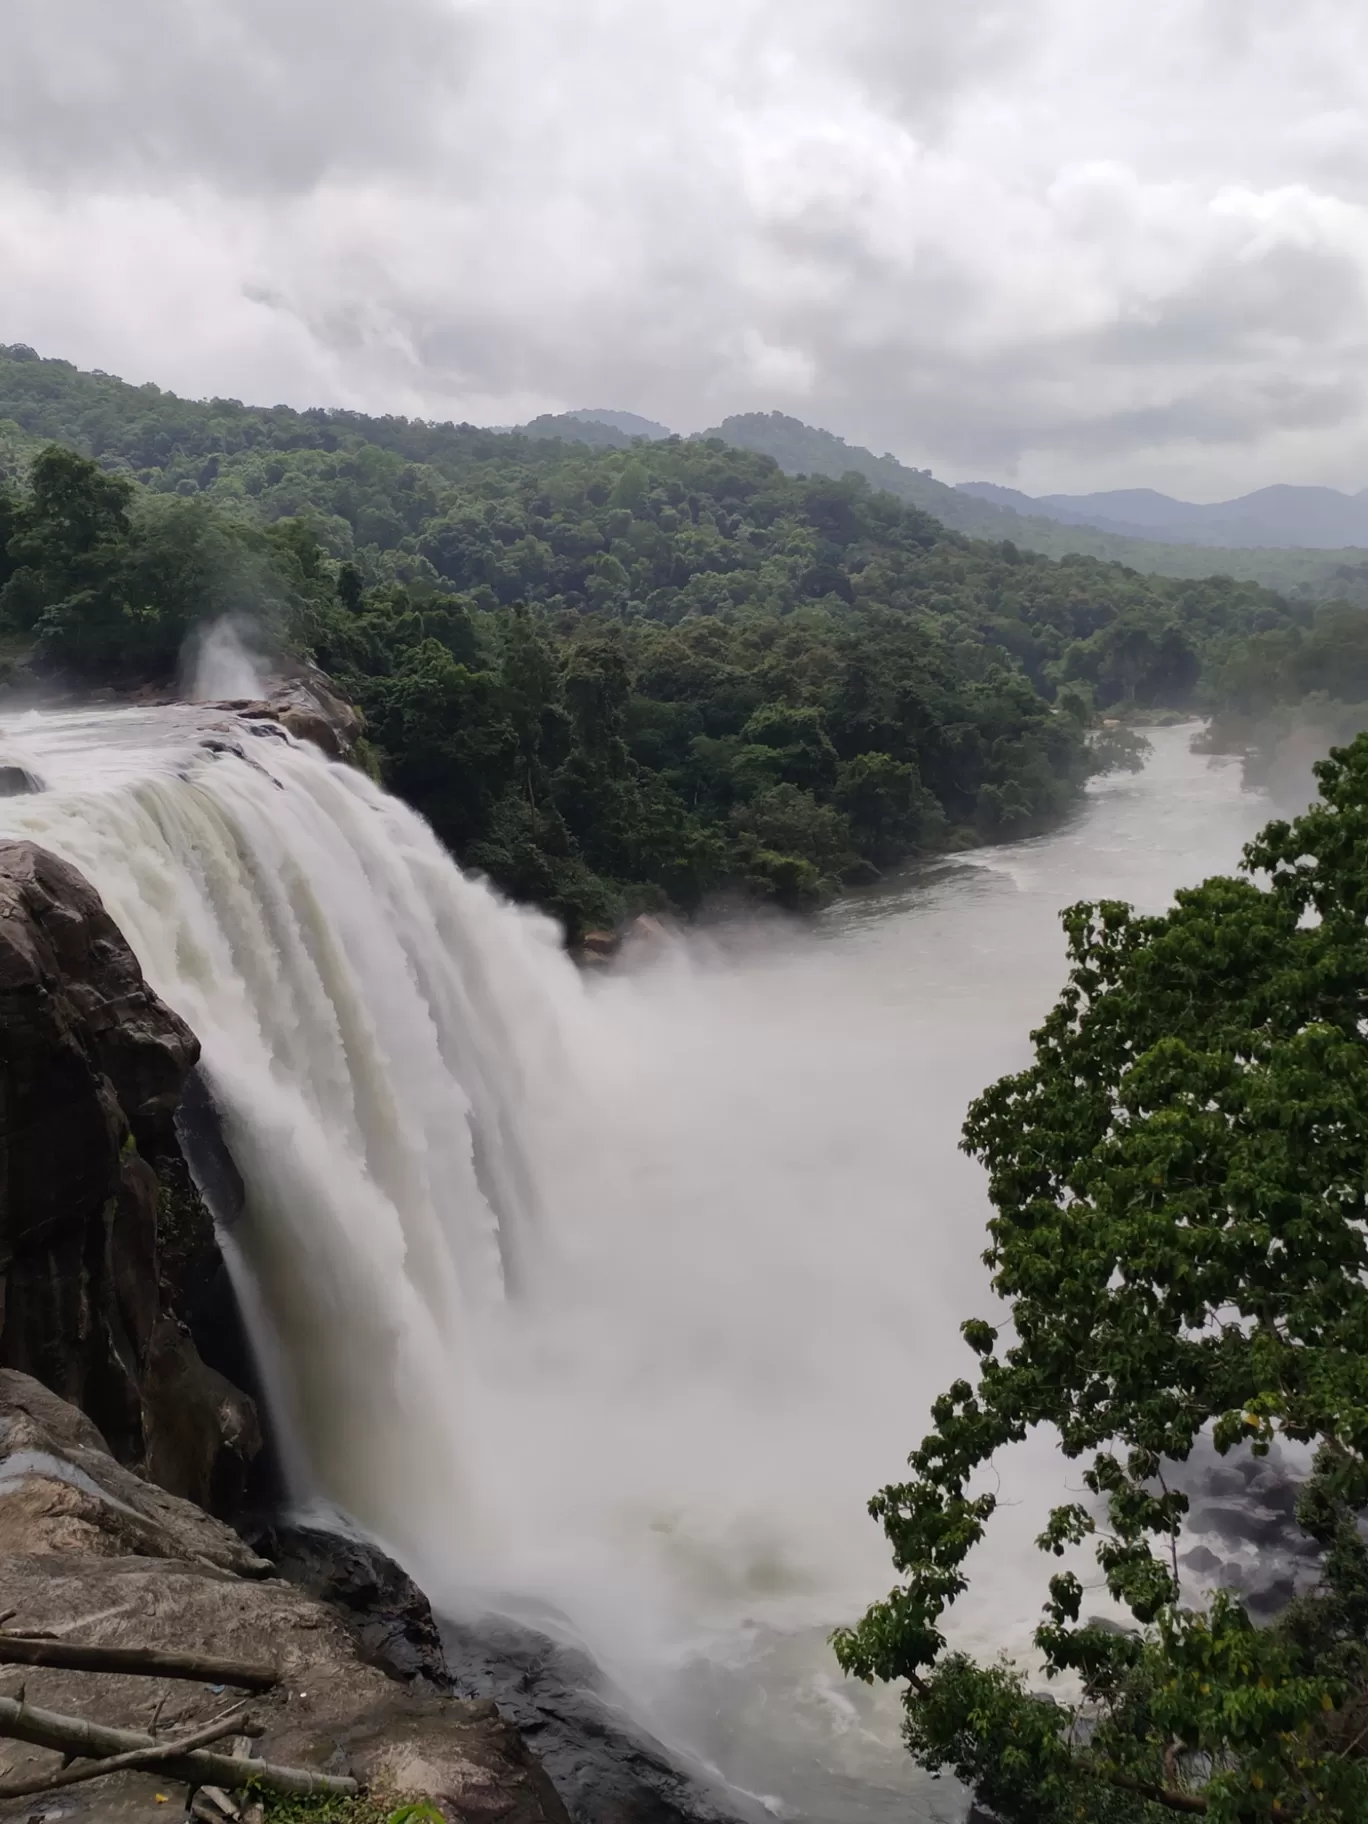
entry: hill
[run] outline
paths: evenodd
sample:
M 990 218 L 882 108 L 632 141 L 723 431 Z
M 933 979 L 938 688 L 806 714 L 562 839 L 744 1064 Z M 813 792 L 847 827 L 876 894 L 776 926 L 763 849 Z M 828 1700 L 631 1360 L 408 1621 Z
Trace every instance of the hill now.
M 977 483 L 954 488 L 919 470 L 778 413 L 729 416 L 710 435 L 772 456 L 788 474 L 840 475 L 852 472 L 971 537 L 1009 541 L 1055 559 L 1077 554 L 1168 577 L 1193 579 L 1215 574 L 1258 583 L 1309 602 L 1347 598 L 1368 606 L 1368 549 L 1352 547 L 1316 550 L 1253 548 L 1242 544 L 1164 543 L 1118 519 L 1113 530 L 1086 522 L 1067 505 L 1057 514 L 1040 512 L 1046 503 L 1008 489 Z
M 1148 540 L 1237 549 L 1294 548 L 1342 552 L 1344 547 L 1368 547 L 1368 490 L 1352 495 L 1330 488 L 1275 485 L 1227 501 L 1204 505 L 1178 500 L 1152 490 L 1115 490 L 1083 495 L 1054 494 L 1036 497 L 989 483 L 963 483 L 956 490 L 981 501 L 1026 515 L 1044 514 L 1065 523 Z
M 651 441 L 665 440 L 674 434 L 667 426 L 632 412 L 600 409 L 582 409 L 571 412 L 567 416 L 582 423 L 604 425 L 617 429 L 631 438 L 644 437 Z

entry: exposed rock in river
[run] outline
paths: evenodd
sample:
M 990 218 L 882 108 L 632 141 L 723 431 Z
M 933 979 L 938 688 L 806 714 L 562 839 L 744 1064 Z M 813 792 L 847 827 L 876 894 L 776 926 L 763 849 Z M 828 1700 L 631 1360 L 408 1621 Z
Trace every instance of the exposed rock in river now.
M 296 740 L 308 741 L 336 760 L 349 757 L 364 729 L 363 719 L 355 707 L 339 694 L 325 674 L 315 668 L 300 668 L 295 674 L 277 681 L 269 698 L 258 702 L 239 701 L 224 704 L 245 721 L 270 720 L 285 728 Z
M 670 1753 L 636 1724 L 622 1697 L 589 1655 L 532 1628 L 502 1617 L 487 1617 L 477 1622 L 442 1622 L 442 1635 L 455 1688 L 462 1694 L 491 1698 L 539 1756 L 575 1824 L 757 1824 L 773 1814 L 714 1783 L 702 1766 L 687 1773 Z
M 453 1824 L 569 1824 L 545 1772 L 493 1705 L 407 1689 L 365 1662 L 340 1611 L 275 1576 L 234 1532 L 184 1501 L 151 1487 L 113 1461 L 91 1422 L 27 1377 L 0 1370 L 0 1549 L 4 1554 L 4 1597 L 14 1630 L 49 1632 L 84 1645 L 169 1648 L 242 1660 L 274 1659 L 283 1682 L 249 1706 L 265 1729 L 256 1751 L 262 1759 L 353 1775 L 385 1795 L 434 1797 Z M 205 1685 L 182 1681 L 15 1668 L 6 1682 L 25 1685 L 30 1703 L 112 1725 L 142 1727 L 160 1704 L 160 1728 L 188 1730 L 222 1713 L 226 1697 Z M 149 1774 L 128 1773 L 53 1795 L 51 1817 L 149 1824 L 169 1814 L 156 1795 L 184 1792 Z M 55 1770 L 56 1754 L 7 1742 L 8 1780 Z M 43 1802 L 31 1797 L 0 1805 L 0 1819 L 43 1817 Z
M 308 1527 L 280 1525 L 256 1537 L 255 1545 L 273 1561 L 275 1572 L 336 1609 L 344 1617 L 365 1661 L 402 1682 L 447 1692 L 453 1689 L 441 1637 L 427 1597 L 396 1563 L 371 1543 Z
M 192 1032 L 147 986 L 134 955 L 92 888 L 76 870 L 29 842 L 0 842 L 0 1365 L 30 1373 L 89 1414 L 122 1462 L 145 1464 L 162 1486 L 207 1505 L 226 1507 L 239 1498 L 261 1438 L 252 1401 L 203 1360 L 183 1322 L 176 1288 L 164 1282 L 159 1230 L 179 1208 L 184 1223 L 209 1226 L 179 1161 L 174 1114 L 200 1047 Z M 216 1256 L 211 1230 L 199 1250 Z

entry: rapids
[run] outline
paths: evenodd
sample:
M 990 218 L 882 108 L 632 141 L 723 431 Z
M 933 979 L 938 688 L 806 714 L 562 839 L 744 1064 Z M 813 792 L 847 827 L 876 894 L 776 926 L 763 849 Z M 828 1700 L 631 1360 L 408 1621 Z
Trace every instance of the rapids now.
M 32 837 L 80 867 L 100 891 L 159 993 L 194 1027 L 248 1200 L 225 1242 L 269 1387 L 296 1499 L 344 1515 L 389 1546 L 446 1613 L 514 1612 L 586 1645 L 661 1739 L 788 1817 L 817 1821 L 963 1817 L 963 1797 L 916 1775 L 897 1744 L 895 1703 L 840 1680 L 824 1636 L 892 1581 L 884 1542 L 863 1506 L 923 1433 L 930 1399 L 968 1364 L 958 1324 L 993 1309 L 980 1259 L 986 1207 L 979 1171 L 956 1150 L 970 1096 L 1028 1055 L 1028 1035 L 1063 979 L 1058 908 L 1079 897 L 1120 896 L 1157 909 L 1176 886 L 1231 866 L 1268 807 L 1241 789 L 1238 766 L 1192 756 L 1186 729 L 1160 730 L 1145 774 L 1098 782 L 1075 821 L 1050 836 L 933 865 L 845 901 L 808 927 L 766 919 L 651 945 L 594 977 L 568 962 L 548 921 L 511 907 L 452 865 L 422 821 L 355 771 L 205 707 L 24 715 L 8 724 L 0 759 L 25 765 L 47 789 L 0 803 L 0 835 Z M 1045 1569 L 1029 1542 L 1068 1476 L 1044 1439 L 1003 1465 L 1003 1500 L 957 1626 L 975 1646 L 1022 1648 L 1037 1615 Z

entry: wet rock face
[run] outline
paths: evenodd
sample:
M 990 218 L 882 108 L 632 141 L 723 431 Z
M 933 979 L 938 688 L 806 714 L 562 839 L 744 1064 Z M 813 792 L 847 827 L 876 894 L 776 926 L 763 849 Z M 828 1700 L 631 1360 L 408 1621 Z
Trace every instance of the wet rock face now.
M 690 1775 L 631 1719 L 623 1700 L 591 1658 L 533 1629 L 499 1616 L 472 1623 L 437 1622 L 426 1596 L 399 1566 L 375 1545 L 319 1529 L 279 1524 L 252 1533 L 252 1547 L 272 1562 L 273 1573 L 329 1607 L 349 1632 L 363 1660 L 418 1692 L 442 1692 L 489 1704 L 535 1755 L 575 1824 L 768 1824 L 769 1813 L 717 1792 L 702 1768 Z
M 428 1599 L 397 1563 L 373 1545 L 308 1527 L 275 1526 L 254 1537 L 255 1548 L 272 1561 L 276 1574 L 339 1611 L 364 1660 L 400 1682 L 447 1693 L 452 1689 L 441 1638 Z
M 758 1824 L 772 1815 L 759 1804 L 714 1786 L 705 1768 L 687 1771 L 633 1721 L 624 1700 L 589 1656 L 538 1631 L 502 1617 L 488 1617 L 475 1623 L 442 1621 L 441 1632 L 455 1688 L 459 1695 L 491 1699 L 539 1758 L 575 1824 Z
M 174 1114 L 200 1047 L 187 1026 L 148 988 L 134 955 L 94 891 L 77 870 L 29 842 L 0 842 L 0 1366 L 30 1374 L 89 1415 L 122 1462 L 148 1462 L 163 1487 L 224 1509 L 260 1443 L 252 1402 L 202 1363 L 191 1336 L 168 1307 L 160 1275 L 158 1160 L 178 1160 Z
M 268 721 L 286 729 L 296 740 L 311 742 L 333 759 L 348 759 L 365 727 L 359 711 L 336 691 L 329 678 L 312 666 L 277 681 L 269 698 L 258 702 L 236 701 L 223 704 L 248 723 Z
M 1202 1591 L 1225 1587 L 1235 1592 L 1258 1621 L 1268 1622 L 1319 1580 L 1322 1558 L 1320 1547 L 1298 1525 L 1294 1511 L 1309 1464 L 1277 1445 L 1262 1459 L 1243 1449 L 1221 1458 L 1206 1439 L 1201 1439 L 1187 1462 L 1170 1472 L 1170 1482 L 1188 1494 L 1191 1503 L 1184 1530 L 1185 1546 L 1180 1565 Z

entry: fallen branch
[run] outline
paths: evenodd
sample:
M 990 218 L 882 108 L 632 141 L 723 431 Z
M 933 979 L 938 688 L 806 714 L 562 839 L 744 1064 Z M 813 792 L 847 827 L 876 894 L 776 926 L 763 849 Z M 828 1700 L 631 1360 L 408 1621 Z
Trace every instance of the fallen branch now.
M 170 1678 L 258 1691 L 269 1690 L 281 1682 L 277 1667 L 263 1663 L 246 1663 L 140 1648 L 82 1645 L 48 1636 L 27 1636 L 0 1633 L 0 1663 L 73 1671 Z
M 0 1735 L 55 1750 L 69 1756 L 104 1760 L 136 1751 L 156 1749 L 159 1745 L 153 1736 L 103 1726 L 82 1718 L 46 1711 L 18 1700 L 0 1697 Z M 350 1797 L 358 1793 L 358 1783 L 352 1779 L 205 1751 L 180 1751 L 157 1764 L 172 1778 L 194 1785 L 215 1784 L 234 1790 L 253 1783 L 274 1791 L 295 1795 L 323 1794 Z
M 1103 1774 L 1107 1782 L 1118 1789 L 1132 1793 L 1170 1810 L 1191 1815 L 1208 1815 L 1209 1803 L 1204 1797 L 1183 1793 L 1158 1785 L 1115 1773 Z M 1290 1824 L 1292 1814 L 1274 1803 L 1265 1814 L 1277 1824 Z
M 140 1770 L 159 1766 L 181 1754 L 204 1746 L 241 1730 L 242 1722 L 238 1714 L 242 1706 L 238 1704 L 233 1711 L 200 1729 L 171 1741 L 159 1743 L 152 1748 L 132 1750 L 120 1755 L 95 1761 L 45 1777 L 0 1786 L 0 1801 L 44 1793 L 130 1769 Z

